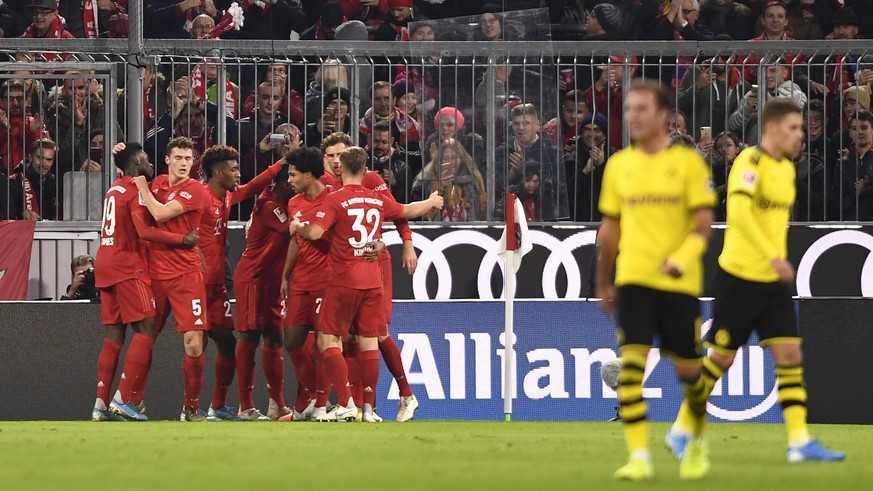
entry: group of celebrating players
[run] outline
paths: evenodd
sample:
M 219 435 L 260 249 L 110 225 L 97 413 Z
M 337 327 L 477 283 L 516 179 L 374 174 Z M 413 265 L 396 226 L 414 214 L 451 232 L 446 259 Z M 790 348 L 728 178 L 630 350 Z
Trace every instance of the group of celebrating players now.
M 444 200 L 435 193 L 425 200 L 404 205 L 396 203 L 382 177 L 366 168 L 367 154 L 341 132 L 326 137 L 320 148 L 296 148 L 244 186 L 239 184 L 239 152 L 228 146 L 212 146 L 201 155 L 202 182 L 189 175 L 194 163 L 194 143 L 183 136 L 169 141 L 165 158 L 169 172 L 152 179 L 153 167 L 139 143 L 117 144 L 113 150 L 120 176 L 105 195 L 101 240 L 95 263 L 96 284 L 102 295 L 101 314 L 106 334 L 98 360 L 97 395 L 92 420 L 146 421 L 144 391 L 152 357 L 152 347 L 171 312 L 184 342 L 184 401 L 179 420 L 191 422 L 227 420 L 334 421 L 381 422 L 374 409 L 380 354 L 397 382 L 401 398 L 396 421 L 410 421 L 419 405 L 408 384 L 398 348 L 388 333 L 392 306 L 391 258 L 380 237 L 383 221 L 393 220 L 403 241 L 403 265 L 413 274 L 417 261 L 407 220 L 441 208 Z M 224 282 L 227 227 L 232 205 L 257 196 L 247 235 L 247 244 L 234 275 L 236 324 Z M 200 408 L 207 339 L 215 342 L 215 388 L 207 411 Z M 269 397 L 266 416 L 253 403 L 255 354 L 263 338 L 262 361 Z M 284 401 L 284 348 L 290 356 L 297 380 L 297 399 L 290 408 Z M 135 332 L 125 355 L 121 379 L 114 396 L 110 394 L 128 324 Z M 229 407 L 226 397 L 235 375 L 239 392 L 239 408 Z M 327 406 L 331 387 L 336 391 L 337 405 Z

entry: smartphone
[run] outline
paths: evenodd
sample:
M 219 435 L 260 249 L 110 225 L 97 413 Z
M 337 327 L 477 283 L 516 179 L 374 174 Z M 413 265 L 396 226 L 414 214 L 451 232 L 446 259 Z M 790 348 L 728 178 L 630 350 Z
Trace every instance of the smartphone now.
M 336 121 L 337 118 L 336 113 L 336 109 L 332 107 L 329 107 L 325 109 L 324 114 L 324 119 L 327 120 L 332 121 Z
M 89 151 L 89 159 L 102 165 L 103 163 L 103 150 L 99 149 L 91 148 Z
M 269 140 L 270 144 L 290 144 L 290 135 L 284 134 L 278 134 L 274 133 L 270 135 Z
M 711 127 L 701 127 L 700 130 L 700 138 L 701 140 L 706 139 L 711 139 L 712 137 L 712 131 Z

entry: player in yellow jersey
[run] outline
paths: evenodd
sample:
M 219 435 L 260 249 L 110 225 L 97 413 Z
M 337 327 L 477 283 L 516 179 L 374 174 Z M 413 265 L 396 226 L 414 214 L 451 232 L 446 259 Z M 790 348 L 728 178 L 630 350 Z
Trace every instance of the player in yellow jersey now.
M 622 357 L 618 394 L 629 458 L 628 463 L 616 471 L 615 478 L 631 480 L 651 479 L 653 474 L 648 438 L 647 407 L 642 395 L 642 382 L 648 353 L 658 335 L 663 353 L 671 357 L 688 396 L 692 412 L 705 418 L 706 404 L 701 368 L 699 296 L 702 290 L 702 258 L 710 238 L 716 200 L 708 166 L 693 149 L 671 144 L 667 130 L 671 107 L 669 95 L 659 85 L 649 82 L 639 82 L 631 86 L 625 105 L 625 114 L 633 145 L 613 155 L 605 167 L 599 207 L 604 217 L 598 237 L 598 255 L 596 291 L 606 313 L 617 314 L 617 335 Z M 709 468 L 702 439 L 692 439 L 680 465 L 680 478 L 702 478 Z M 615 287 L 611 282 L 612 265 L 616 266 Z
M 712 350 L 702 363 L 707 397 L 716 382 L 733 363 L 737 350 L 747 342 L 752 330 L 758 331 L 762 346 L 770 347 L 775 360 L 779 399 L 788 433 L 788 460 L 793 463 L 807 460 L 841 461 L 846 454 L 829 450 L 810 437 L 806 419 L 806 391 L 803 377 L 801 343 L 794 306 L 789 285 L 794 281 L 794 270 L 787 258 L 787 233 L 790 214 L 795 198 L 795 167 L 790 159 L 800 152 L 803 135 L 801 108 L 787 99 L 772 99 L 763 109 L 763 137 L 760 145 L 746 149 L 735 159 L 727 184 L 727 229 L 716 281 L 713 324 L 704 343 Z M 665 439 L 677 456 L 682 456 L 688 436 L 702 423 L 686 401 L 680 409 L 676 422 Z

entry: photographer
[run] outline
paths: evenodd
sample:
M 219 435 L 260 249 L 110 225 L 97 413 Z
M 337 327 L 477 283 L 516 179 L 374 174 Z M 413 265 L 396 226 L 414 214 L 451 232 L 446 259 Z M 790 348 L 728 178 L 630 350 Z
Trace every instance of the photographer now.
M 71 270 L 72 274 L 71 283 L 67 288 L 66 293 L 60 297 L 60 300 L 84 300 L 99 301 L 99 291 L 95 288 L 94 265 L 94 258 L 89 255 L 80 255 L 73 258 L 71 265 Z

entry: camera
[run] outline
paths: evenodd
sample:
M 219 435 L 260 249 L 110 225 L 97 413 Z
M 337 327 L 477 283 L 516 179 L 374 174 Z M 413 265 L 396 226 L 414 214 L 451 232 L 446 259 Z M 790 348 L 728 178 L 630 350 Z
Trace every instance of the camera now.
M 290 144 L 290 135 L 274 133 L 269 136 L 269 140 L 270 144 Z
M 78 298 L 93 300 L 99 300 L 99 293 L 95 285 L 95 279 L 94 268 L 92 266 L 81 273 L 84 280 L 78 291 Z

